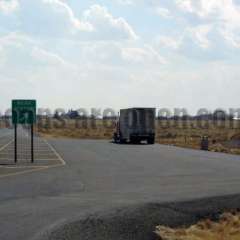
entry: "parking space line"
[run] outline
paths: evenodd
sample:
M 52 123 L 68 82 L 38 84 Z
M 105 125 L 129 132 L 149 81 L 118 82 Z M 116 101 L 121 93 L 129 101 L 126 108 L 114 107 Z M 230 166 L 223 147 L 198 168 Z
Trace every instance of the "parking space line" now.
M 46 141 L 48 140 L 42 139 L 41 140 L 41 149 L 46 152 L 48 151 L 52 156 L 52 153 L 55 158 L 37 159 L 37 161 L 42 161 L 42 162 L 46 161 L 57 162 L 61 162 L 56 164 L 52 163 L 52 165 L 31 166 L 16 166 L 18 165 L 12 166 L 0 166 L 0 169 L 25 169 L 29 168 L 28 170 L 24 170 L 19 172 L 11 173 L 0 175 L 0 178 L 8 177 L 13 176 L 21 175 L 34 172 L 45 170 L 52 168 L 63 166 L 67 165 L 66 164 L 66 162 L 64 160 L 51 144 Z M 0 148 L 0 156 L 2 151 L 12 144 L 14 140 L 12 138 L 12 140 Z M 4 161 L 8 161 L 13 159 L 1 158 L 0 159 L 0 160 Z M 37 156 L 38 149 L 36 150 L 36 154 Z M 10 147 L 11 150 L 14 150 L 12 149 L 14 148 Z M 43 154 L 41 155 L 46 155 L 44 154 Z M 18 160 L 21 161 L 21 160 L 22 159 Z
M 59 161 L 59 159 L 38 159 L 38 161 L 41 161 L 39 162 L 44 161 Z
M 35 154 L 35 157 L 36 159 L 41 158 L 52 158 L 50 159 L 57 157 L 58 160 L 58 157 L 54 154 Z M 6 152 L 7 153 L 0 153 L 0 159 L 6 157 L 4 156 L 9 156 L 13 157 L 15 155 L 11 154 L 10 154 Z M 19 153 L 18 156 L 21 156 L 23 158 L 28 157 L 30 158 L 31 156 L 32 155 L 28 154 Z
M 14 140 L 12 138 L 12 140 L 0 148 L 0 152 L 10 145 L 12 143 L 13 143 Z
M 42 166 L 38 166 L 40 167 L 35 167 L 34 169 L 22 171 L 20 172 L 12 173 L 1 175 L 0 174 L 0 178 L 2 178 L 14 176 L 21 175 L 29 173 L 31 173 L 44 170 L 48 169 L 50 167 Z
M 40 159 L 42 158 L 38 159 L 37 158 L 37 162 L 42 161 L 59 161 L 59 159 L 58 158 L 54 159 L 56 158 L 48 159 Z M 0 158 L 1 161 L 10 161 L 13 159 L 7 158 Z M 22 162 L 26 161 L 31 159 L 32 158 L 27 159 L 25 158 L 23 159 L 18 159 L 19 163 L 21 161 Z
M 43 140 L 50 148 L 55 154 L 58 158 L 59 160 L 62 164 L 62 165 L 66 165 L 66 163 L 63 159 L 58 153 L 53 146 L 48 143 L 47 140 L 43 139 Z
M 0 168 L 11 169 L 21 169 L 34 168 L 39 169 L 40 168 L 44 168 L 42 167 L 46 168 L 48 166 L 0 166 Z

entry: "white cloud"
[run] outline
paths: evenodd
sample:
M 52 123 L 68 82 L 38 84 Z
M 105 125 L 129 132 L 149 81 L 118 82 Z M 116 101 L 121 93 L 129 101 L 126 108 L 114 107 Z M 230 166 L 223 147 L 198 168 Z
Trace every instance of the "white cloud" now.
M 90 23 L 82 21 L 76 17 L 72 9 L 66 3 L 59 0 L 39 0 L 35 1 L 23 0 L 19 0 L 20 5 L 20 9 L 17 14 L 16 26 L 16 30 L 36 36 L 49 37 L 66 37 L 73 36 L 81 32 L 89 32 L 93 31 L 93 27 Z
M 35 41 L 28 37 L 24 35 L 17 33 L 11 33 L 0 38 L 0 58 L 2 58 L 2 64 L 0 65 L 0 69 L 8 75 L 15 71 L 20 71 L 24 72 L 28 67 L 33 69 L 46 66 L 48 67 L 55 66 L 60 68 L 65 67 L 71 68 L 70 67 L 74 68 L 74 65 L 69 63 L 57 54 L 48 50 L 44 49 L 44 47 L 37 41 Z M 13 69 L 11 70 L 8 74 L 8 69 Z
M 134 3 L 134 1 L 132 0 L 116 0 L 117 3 L 123 5 L 133 5 Z
M 172 18 L 172 16 L 170 12 L 167 8 L 159 7 L 157 7 L 155 11 L 156 11 L 157 14 L 164 18 Z
M 198 16 L 201 20 L 213 25 L 218 32 L 226 41 L 234 47 L 239 48 L 240 44 L 240 7 L 232 0 L 176 0 L 176 3 L 179 8 L 184 11 Z M 206 41 L 202 39 L 201 41 L 207 43 Z
M 61 57 L 54 53 L 52 53 L 41 48 L 37 47 L 33 47 L 33 48 L 31 52 L 31 56 L 34 57 L 32 58 L 44 64 L 48 64 L 46 65 L 52 64 L 61 66 L 62 65 L 67 65 L 67 64 Z
M 158 52 L 154 50 L 151 46 L 146 46 L 143 48 L 138 48 L 134 47 L 124 48 L 122 50 L 122 56 L 124 60 L 131 62 L 140 63 L 146 66 L 147 65 L 152 65 L 152 66 L 165 64 L 166 62 L 166 60 L 161 56 L 160 56 Z
M 162 36 L 158 36 L 156 40 L 158 47 L 160 48 L 164 47 L 176 50 L 177 48 L 178 50 L 181 45 L 183 40 L 183 38 L 181 37 L 177 39 L 169 36 L 161 35 Z
M 129 91 L 128 86 L 132 88 L 135 86 L 129 84 L 132 79 L 131 76 L 140 74 L 154 78 L 156 72 L 160 71 L 163 66 L 164 60 L 160 55 L 149 46 L 136 47 L 134 42 L 116 42 L 92 41 L 88 42 L 70 41 L 67 42 L 68 46 L 67 51 L 71 57 L 73 54 L 77 57 L 69 59 L 66 53 L 62 54 L 55 50 L 45 46 L 43 42 L 30 39 L 18 33 L 13 33 L 1 38 L 0 41 L 0 71 L 0 82 L 5 84 L 2 85 L 3 98 L 8 102 L 12 98 L 18 98 L 29 97 L 38 98 L 40 106 L 67 107 L 65 106 L 75 107 L 88 106 L 86 107 L 105 106 L 111 107 L 115 106 L 119 107 L 118 97 L 117 99 L 115 92 L 120 89 L 124 91 Z M 129 98 L 119 103 L 127 105 Z M 139 94 L 136 89 L 132 89 L 134 95 Z M 94 96 L 99 95 L 104 96 L 97 100 Z M 57 49 L 62 49 L 59 41 L 59 45 Z M 62 44 L 67 44 L 64 40 Z M 109 103 L 109 98 L 113 101 Z M 77 105 L 80 101 L 81 106 Z M 44 98 L 42 94 L 44 91 Z
M 107 8 L 104 7 L 99 5 L 94 5 L 84 12 L 84 20 L 85 20 L 91 23 L 95 28 L 95 31 L 99 37 L 100 34 L 102 39 L 111 39 L 120 40 L 124 39 L 135 40 L 138 38 L 132 27 L 129 25 L 125 19 L 120 17 L 118 18 L 114 18 L 110 13 Z
M 59 0 L 39 0 L 35 1 L 23 0 L 18 0 L 19 3 L 14 0 L 7 4 L 3 1 L 4 4 L 0 5 L 1 10 L 1 6 L 7 9 L 6 7 L 15 6 L 14 3 L 18 3 L 19 9 L 15 15 L 16 16 L 10 20 L 14 22 L 11 27 L 18 31 L 28 34 L 34 37 L 56 38 L 73 38 L 84 41 L 95 40 L 114 40 L 118 41 L 127 40 L 135 40 L 138 38 L 132 27 L 130 25 L 123 17 L 115 17 L 109 12 L 107 8 L 99 5 L 92 5 L 87 10 L 83 10 L 81 15 L 78 18 L 67 2 Z M 1 26 L 4 30 L 4 26 L 8 26 L 7 15 Z
M 164 47 L 164 48 L 168 48 L 173 50 L 177 50 L 185 46 L 189 45 L 193 42 L 197 47 L 203 49 L 207 49 L 211 47 L 211 42 L 208 37 L 208 35 L 213 27 L 210 25 L 200 25 L 196 27 L 189 27 L 185 29 L 182 33 L 177 36 L 174 36 L 160 35 L 156 38 L 155 42 L 158 48 L 160 49 Z
M 200 25 L 198 26 L 193 28 L 189 28 L 188 30 L 194 42 L 202 48 L 205 49 L 209 48 L 211 43 L 210 42 L 208 38 L 208 35 L 212 28 L 212 26 L 210 25 Z
M 231 45 L 236 48 L 239 48 L 240 50 L 240 32 L 239 34 L 235 34 L 233 30 L 228 29 L 224 29 L 220 31 L 222 32 L 221 33 L 225 40 Z
M 194 12 L 193 5 L 192 1 L 190 0 L 176 0 L 176 3 L 179 8 L 184 11 L 189 12 Z
M 16 33 L 12 33 L 0 38 L 0 57 L 0 81 L 2 85 L 1 89 L 1 93 L 4 100 L 5 108 L 10 102 L 12 98 L 24 98 L 27 96 L 30 98 L 36 98 L 41 100 L 41 102 L 49 101 L 53 95 L 59 96 L 59 100 L 63 95 L 65 90 L 68 94 L 71 87 L 73 86 L 72 79 L 76 81 L 80 78 L 81 80 L 81 71 L 83 72 L 80 65 L 77 69 L 62 58 L 62 57 L 55 53 L 44 49 L 38 41 L 34 41 L 25 36 Z M 43 91 L 45 97 L 41 98 Z M 0 107 L 3 107 L 3 103 L 1 103 Z
M 71 50 L 68 51 L 74 51 L 75 56 L 73 62 L 83 63 L 89 66 L 100 66 L 104 68 L 119 69 L 123 69 L 127 71 L 130 69 L 134 69 L 139 71 L 139 67 L 141 69 L 149 68 L 153 69 L 163 65 L 167 62 L 165 58 L 158 53 L 155 49 L 148 45 L 136 46 L 135 42 L 113 42 L 115 41 L 107 42 L 101 41 L 103 42 L 94 41 L 96 42 L 80 43 L 72 46 Z
M 59 14 L 61 14 L 61 17 L 66 19 L 66 20 L 70 22 L 73 27 L 79 30 L 86 31 L 92 31 L 93 29 L 92 25 L 87 22 L 82 22 L 74 15 L 73 11 L 66 2 L 62 2 L 61 0 L 43 0 L 43 3 L 49 5 L 46 7 L 48 7 L 52 9 L 52 13 Z M 60 19 L 60 16 L 59 17 Z
M 2 12 L 6 14 L 9 14 L 15 11 L 19 8 L 19 4 L 18 0 L 1 0 L 0 3 L 0 12 Z
M 176 3 L 179 8 L 184 11 L 187 12 L 195 14 L 202 18 L 222 19 L 223 20 L 228 21 L 232 21 L 236 20 L 236 16 L 238 19 L 239 13 L 239 6 L 232 0 L 176 0 Z

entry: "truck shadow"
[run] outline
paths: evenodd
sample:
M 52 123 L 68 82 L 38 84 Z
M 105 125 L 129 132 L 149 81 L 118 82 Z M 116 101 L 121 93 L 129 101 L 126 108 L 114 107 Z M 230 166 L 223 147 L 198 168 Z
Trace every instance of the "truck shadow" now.
M 118 145 L 151 145 L 153 144 L 149 144 L 145 142 L 135 143 L 129 142 L 119 143 L 114 141 L 110 141 L 110 143 Z

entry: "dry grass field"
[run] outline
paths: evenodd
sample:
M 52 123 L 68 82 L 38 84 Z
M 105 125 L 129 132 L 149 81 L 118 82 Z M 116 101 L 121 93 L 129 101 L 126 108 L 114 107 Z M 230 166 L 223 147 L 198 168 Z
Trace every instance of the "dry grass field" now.
M 201 122 L 195 121 L 191 121 L 187 122 L 183 121 L 171 121 L 167 123 L 163 121 L 159 121 L 156 123 L 157 129 L 157 134 L 156 139 L 158 143 L 171 145 L 196 149 L 200 149 L 200 143 L 203 136 L 208 136 L 209 140 L 210 150 L 213 151 L 231 153 L 236 154 L 240 154 L 240 121 L 218 121 L 220 122 L 206 121 Z
M 188 228 L 182 228 L 174 229 L 162 226 L 158 226 L 156 229 L 157 234 L 161 240 L 240 240 L 240 213 L 226 213 L 220 216 L 219 222 L 215 222 L 208 220 L 202 221 Z
M 55 120 L 42 120 L 44 121 L 38 123 L 37 130 L 39 134 L 44 136 L 47 137 L 55 137 L 53 138 L 64 137 L 84 139 L 112 139 L 113 133 L 115 129 L 115 125 L 113 121 L 93 120 L 88 120 L 90 119 L 86 120 L 66 120 L 63 122 Z
M 240 154 L 240 121 L 221 121 L 217 122 L 207 121 L 200 122 L 196 121 L 192 121 L 156 120 L 156 142 L 163 144 L 189 148 L 200 149 L 200 144 L 202 136 L 209 136 L 210 150 L 213 151 Z M 62 121 L 56 120 L 45 120 L 39 121 L 37 129 L 38 133 L 47 137 L 65 137 L 87 139 L 111 139 L 115 130 L 115 120 L 68 120 Z

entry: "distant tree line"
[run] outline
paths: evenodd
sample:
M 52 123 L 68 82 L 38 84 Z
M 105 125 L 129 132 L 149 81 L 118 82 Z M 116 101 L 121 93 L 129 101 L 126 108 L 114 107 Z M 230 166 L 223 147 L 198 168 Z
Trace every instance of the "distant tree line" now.
M 225 111 L 221 110 L 217 110 L 212 113 L 206 114 L 202 114 L 194 116 L 188 115 L 180 115 L 182 116 L 176 115 L 168 117 L 164 116 L 158 116 L 157 119 L 162 120 L 184 120 L 182 121 L 191 120 L 204 120 L 208 121 L 213 120 L 223 120 L 221 121 L 230 120 L 234 120 L 234 115 L 228 114 Z

